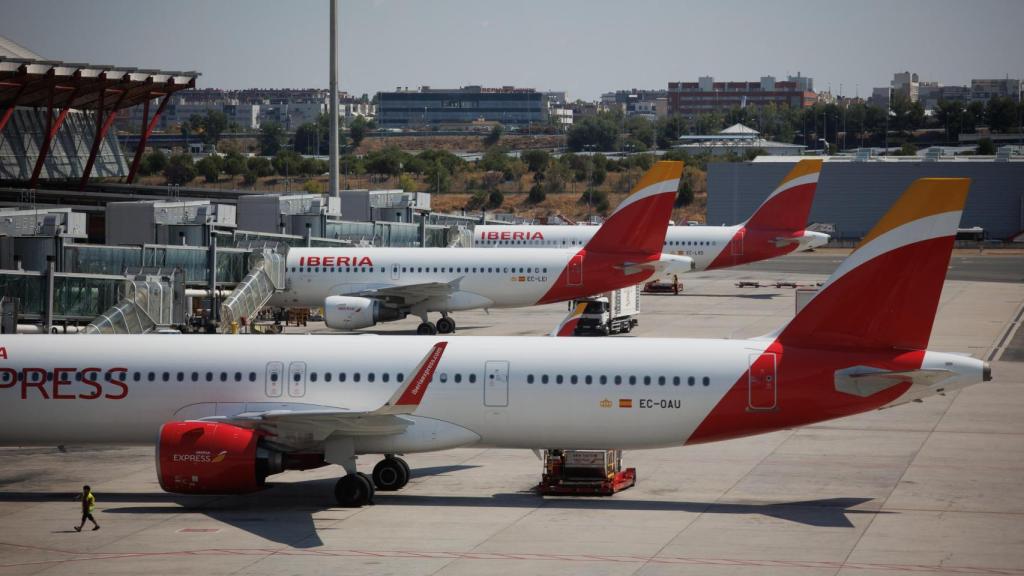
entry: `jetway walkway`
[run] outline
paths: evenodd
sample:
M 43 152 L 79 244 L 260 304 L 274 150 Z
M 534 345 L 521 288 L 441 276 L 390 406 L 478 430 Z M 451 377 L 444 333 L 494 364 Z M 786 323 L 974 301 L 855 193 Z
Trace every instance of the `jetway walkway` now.
M 249 272 L 221 304 L 219 328 L 220 332 L 230 332 L 233 326 L 241 326 L 243 318 L 251 321 L 268 301 L 275 292 L 286 289 L 286 259 L 287 247 L 267 242 L 264 246 L 253 249 L 249 257 Z
M 121 286 L 118 302 L 86 326 L 83 333 L 88 334 L 143 334 L 153 332 L 161 328 L 185 325 L 186 304 L 183 275 L 179 269 L 166 270 L 158 269 L 141 269 L 126 272 L 127 278 Z

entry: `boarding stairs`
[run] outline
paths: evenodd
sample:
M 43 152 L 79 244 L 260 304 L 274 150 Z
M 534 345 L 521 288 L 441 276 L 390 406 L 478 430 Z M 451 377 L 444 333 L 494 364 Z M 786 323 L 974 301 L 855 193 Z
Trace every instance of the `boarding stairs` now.
M 260 246 L 254 247 L 249 257 L 249 272 L 220 305 L 220 313 L 219 332 L 228 333 L 241 326 L 243 318 L 251 321 L 277 291 L 284 290 L 286 285 L 286 247 L 272 242 L 265 242 Z

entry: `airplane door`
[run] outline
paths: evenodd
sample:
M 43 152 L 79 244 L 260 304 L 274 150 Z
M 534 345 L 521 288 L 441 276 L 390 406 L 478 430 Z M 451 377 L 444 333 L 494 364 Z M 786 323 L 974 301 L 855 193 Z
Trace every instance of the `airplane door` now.
M 283 363 L 279 362 L 269 362 L 266 366 L 266 396 L 271 397 L 281 397 L 283 388 L 282 376 L 283 370 Z
M 569 286 L 581 286 L 583 283 L 583 255 L 574 255 L 568 265 L 567 281 Z
M 289 364 L 288 389 L 289 396 L 294 397 L 304 397 L 306 390 L 306 364 L 303 362 L 293 362 Z
M 484 389 L 484 405 L 490 407 L 508 407 L 509 365 L 508 361 L 486 361 L 485 366 Z
M 392 280 L 400 280 L 400 267 L 397 263 L 392 265 L 391 270 L 391 276 Z
M 748 409 L 754 411 L 768 411 L 777 409 L 777 381 L 776 356 L 775 353 L 749 354 Z
M 744 241 L 745 231 L 744 229 L 740 229 L 730 242 L 731 256 L 742 256 L 744 253 Z

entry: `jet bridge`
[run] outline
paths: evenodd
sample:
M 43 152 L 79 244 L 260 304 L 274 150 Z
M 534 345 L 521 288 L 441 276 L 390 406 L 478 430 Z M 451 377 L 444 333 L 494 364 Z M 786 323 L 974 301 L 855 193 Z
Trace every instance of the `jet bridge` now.
M 185 296 L 184 275 L 180 269 L 144 268 L 126 270 L 127 278 L 119 289 L 119 301 L 84 328 L 83 334 L 143 334 L 156 331 L 161 328 L 168 328 L 185 325 L 186 321 L 187 302 Z
M 249 272 L 221 304 L 219 332 L 228 332 L 232 330 L 232 325 L 239 326 L 242 318 L 253 319 L 276 291 L 284 290 L 286 285 L 286 264 L 287 246 L 271 242 L 264 242 L 254 247 L 249 257 Z

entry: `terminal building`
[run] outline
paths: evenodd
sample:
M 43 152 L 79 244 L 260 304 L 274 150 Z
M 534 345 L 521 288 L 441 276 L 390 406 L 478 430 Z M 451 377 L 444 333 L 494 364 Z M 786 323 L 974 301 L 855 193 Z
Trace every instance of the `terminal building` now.
M 410 128 L 424 126 L 455 126 L 466 125 L 476 122 L 492 122 L 512 126 L 524 126 L 547 121 L 548 107 L 545 94 L 529 88 L 517 88 L 509 86 L 498 88 L 487 88 L 479 86 L 469 86 L 457 89 L 442 89 L 425 86 L 417 90 L 401 89 L 391 92 L 378 92 L 378 125 L 384 128 Z
M 879 158 L 848 156 L 827 157 L 821 173 L 809 220 L 822 226 L 822 230 L 841 240 L 858 240 L 864 236 L 910 184 L 920 177 L 966 177 L 971 179 L 971 186 L 961 223 L 962 228 L 981 227 L 989 240 L 1009 240 L 1024 231 L 1024 157 L 1005 153 L 1000 157 L 939 157 Z M 763 156 L 750 163 L 709 163 L 708 171 L 707 225 L 735 224 L 748 218 L 800 158 Z

